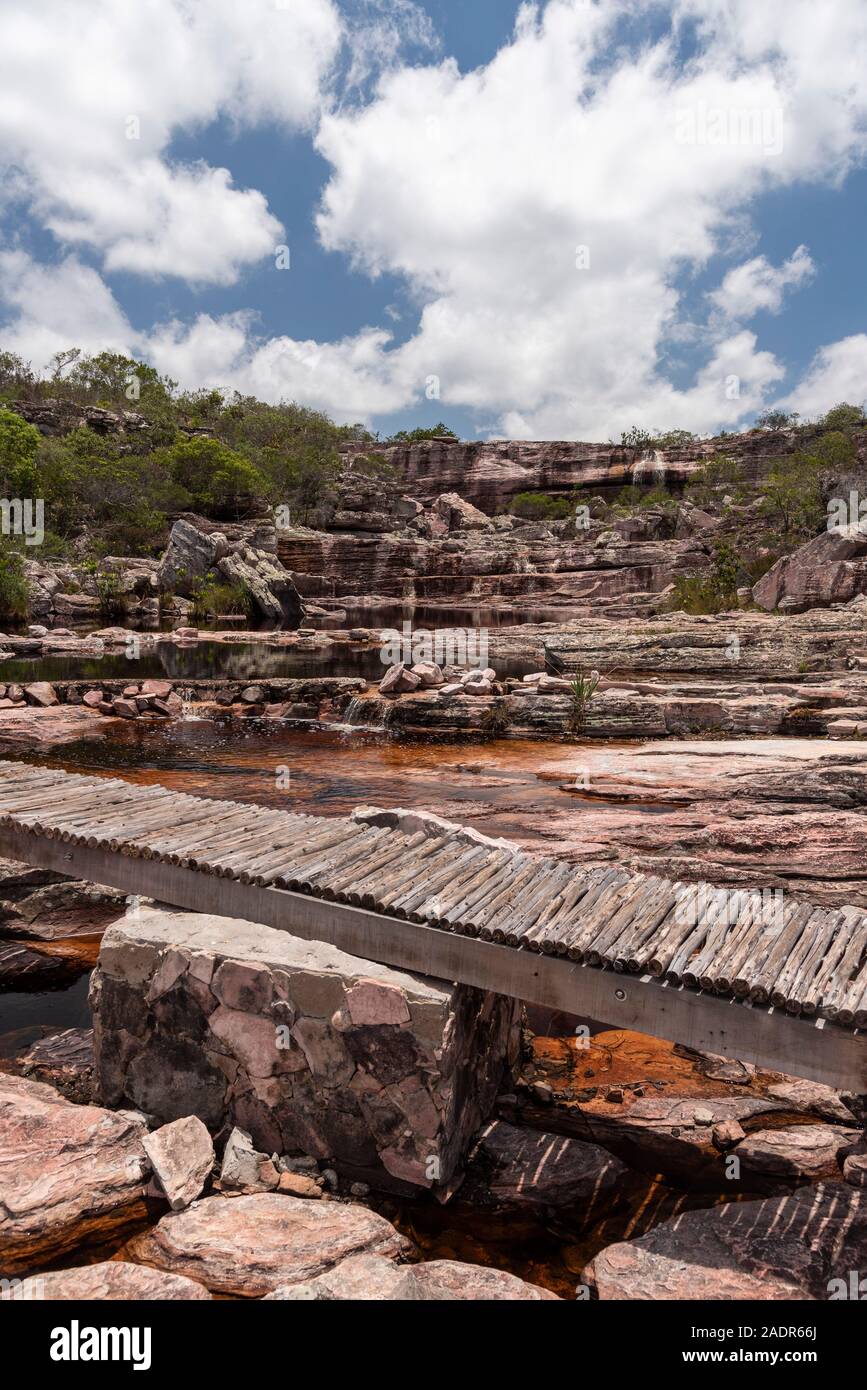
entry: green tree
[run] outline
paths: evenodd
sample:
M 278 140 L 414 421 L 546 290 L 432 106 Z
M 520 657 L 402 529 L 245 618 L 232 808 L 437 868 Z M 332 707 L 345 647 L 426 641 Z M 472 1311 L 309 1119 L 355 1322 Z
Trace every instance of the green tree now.
M 820 427 L 826 431 L 840 431 L 846 433 L 867 426 L 867 417 L 862 407 L 843 402 L 838 404 L 829 410 L 819 421 Z
M 215 439 L 200 436 L 177 443 L 165 452 L 171 480 L 188 494 L 193 508 L 209 516 L 222 519 L 238 518 L 251 514 L 268 494 L 267 481 L 253 463 Z
M 400 431 L 391 436 L 386 442 L 390 445 L 395 444 L 411 444 L 430 440 L 443 439 L 457 440 L 459 436 L 440 421 L 435 427 L 419 427 L 409 431 Z
M 797 423 L 799 416 L 797 412 L 785 412 L 781 410 L 768 410 L 757 416 L 755 423 L 756 428 L 772 430 L 776 432 L 794 428 Z
M 38 489 L 38 471 L 36 460 L 41 441 L 40 432 L 15 412 L 0 408 L 0 488 L 4 497 L 35 498 L 42 495 Z

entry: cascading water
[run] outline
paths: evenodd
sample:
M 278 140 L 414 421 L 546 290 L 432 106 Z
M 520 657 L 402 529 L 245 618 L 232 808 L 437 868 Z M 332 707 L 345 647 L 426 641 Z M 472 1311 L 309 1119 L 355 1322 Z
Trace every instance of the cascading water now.
M 352 696 L 344 712 L 343 723 L 347 726 L 358 728 L 385 728 L 389 725 L 395 707 L 393 703 L 383 698 Z

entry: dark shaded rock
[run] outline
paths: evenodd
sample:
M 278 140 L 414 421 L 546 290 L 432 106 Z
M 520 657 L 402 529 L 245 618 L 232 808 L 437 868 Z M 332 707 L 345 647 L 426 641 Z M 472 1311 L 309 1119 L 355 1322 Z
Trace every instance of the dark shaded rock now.
M 838 1290 L 848 1286 L 850 1271 L 864 1270 L 867 1259 L 867 1196 L 844 1184 L 822 1184 L 787 1195 L 684 1213 L 638 1239 L 609 1246 L 593 1259 L 583 1272 L 582 1280 L 600 1299 L 637 1300 L 818 1300 L 848 1296 Z

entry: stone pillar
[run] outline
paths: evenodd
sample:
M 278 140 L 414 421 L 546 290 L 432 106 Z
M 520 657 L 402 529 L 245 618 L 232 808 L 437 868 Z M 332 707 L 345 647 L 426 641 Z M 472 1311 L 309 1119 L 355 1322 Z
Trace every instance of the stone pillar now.
M 199 1116 L 216 1135 L 239 1125 L 262 1151 L 327 1159 L 343 1175 L 385 1190 L 447 1189 L 458 1171 L 469 1140 L 489 1115 L 502 1084 L 508 1085 L 519 1054 L 519 1004 L 502 996 L 411 974 L 346 955 L 330 945 L 301 940 L 281 931 L 237 920 L 169 909 L 140 909 L 112 925 L 104 936 L 92 988 L 98 1087 L 105 1105 L 137 1107 L 162 1123 L 190 1114 Z

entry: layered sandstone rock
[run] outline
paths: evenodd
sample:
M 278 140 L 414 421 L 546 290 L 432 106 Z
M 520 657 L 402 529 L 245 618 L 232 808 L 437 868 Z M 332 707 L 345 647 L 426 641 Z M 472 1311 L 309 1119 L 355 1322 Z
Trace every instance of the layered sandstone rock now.
M 7 1274 L 40 1267 L 86 1241 L 106 1240 L 146 1215 L 144 1199 L 149 1164 L 143 1146 L 145 1130 L 141 1119 L 126 1113 L 113 1113 L 95 1106 L 70 1104 L 48 1085 L 0 1073 L 0 1273 Z
M 792 431 L 756 431 L 691 442 L 682 448 L 647 451 L 602 442 L 494 440 L 468 443 L 445 438 L 376 448 L 378 453 L 396 470 L 406 490 L 427 504 L 443 493 L 456 492 L 489 515 L 504 511 L 515 494 L 533 490 L 566 497 L 578 486 L 606 492 L 636 482 L 682 485 L 709 459 L 719 454 L 739 462 L 751 482 L 764 475 L 779 459 L 795 452 L 798 443 Z M 348 445 L 345 450 L 347 460 L 369 451 L 370 445 Z
M 850 1272 L 864 1269 L 867 1258 L 867 1196 L 843 1184 L 822 1184 L 788 1195 L 755 1202 L 732 1203 L 707 1210 L 688 1212 L 637 1239 L 608 1246 L 583 1270 L 582 1283 L 603 1300 L 821 1300 L 850 1297 Z
M 265 1153 L 305 1154 L 332 1161 L 337 1171 L 388 1187 L 448 1187 L 471 1137 L 490 1111 L 500 1083 L 516 1056 L 518 1007 L 499 996 L 428 980 L 350 957 L 332 947 L 243 922 L 197 914 L 146 910 L 115 923 L 104 936 L 93 992 L 97 1069 L 102 1095 L 108 1104 L 132 1103 L 164 1122 L 194 1113 L 213 1131 L 236 1125 Z
M 753 586 L 752 599 L 763 609 L 799 612 L 836 603 L 846 603 L 859 595 L 867 593 L 867 533 L 859 524 L 839 529 L 829 529 L 805 543 L 789 555 L 783 557 Z
M 180 519 L 173 524 L 168 544 L 157 569 L 157 582 L 161 591 L 188 594 L 226 554 L 229 548 L 226 538 L 221 532 L 207 532 L 186 520 Z
M 204 1285 L 190 1278 L 119 1260 L 111 1260 L 90 1265 L 39 1274 L 23 1280 L 4 1294 L 0 1292 L 0 1299 L 31 1301 L 196 1301 L 211 1300 L 211 1295 Z
M 534 1301 L 557 1299 L 557 1295 L 505 1271 L 451 1260 L 435 1260 L 414 1266 L 399 1265 L 380 1256 L 358 1255 L 347 1259 L 317 1278 L 293 1285 L 285 1285 L 266 1296 L 266 1301 L 457 1301 L 461 1300 Z
M 259 1194 L 231 1198 L 213 1197 L 197 1202 L 185 1211 L 163 1217 L 155 1227 L 127 1243 L 127 1254 L 134 1260 L 160 1270 L 199 1281 L 213 1292 L 241 1297 L 262 1297 L 281 1287 L 315 1279 L 353 1255 L 378 1255 L 394 1261 L 412 1254 L 412 1244 L 380 1215 L 358 1204 L 312 1203 L 283 1194 Z

